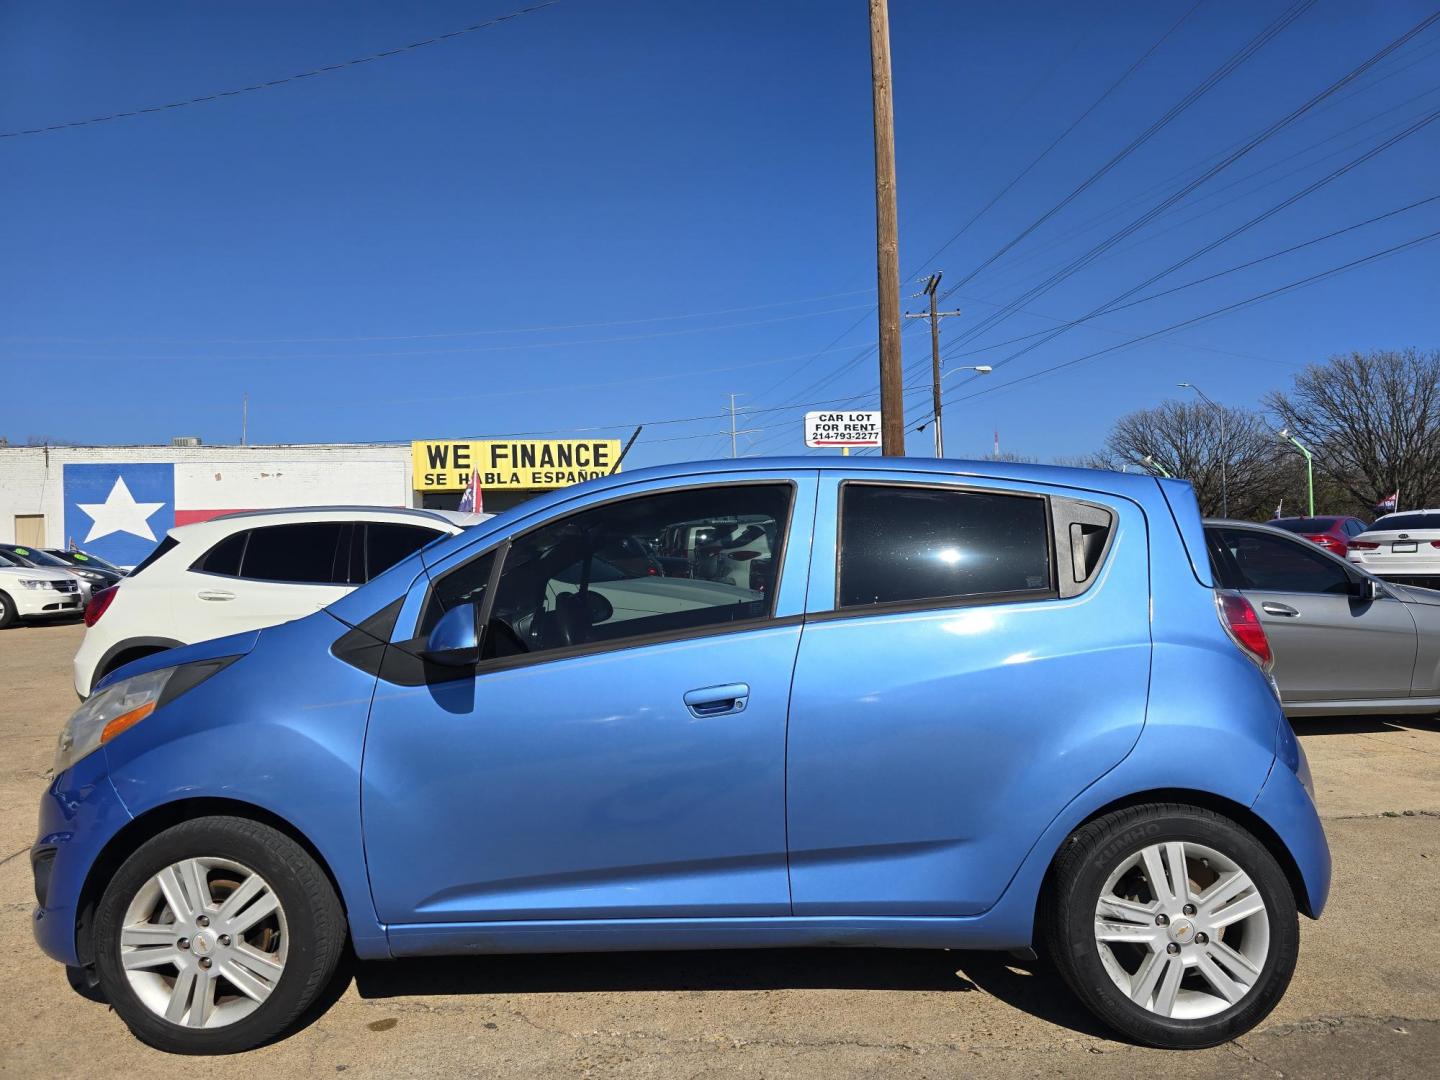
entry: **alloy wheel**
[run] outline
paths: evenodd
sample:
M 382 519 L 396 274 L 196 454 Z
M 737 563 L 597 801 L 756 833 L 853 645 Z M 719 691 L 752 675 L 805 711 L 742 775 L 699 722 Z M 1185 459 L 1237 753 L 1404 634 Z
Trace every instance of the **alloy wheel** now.
M 1239 1004 L 1260 980 L 1271 942 L 1265 899 L 1248 873 L 1221 852 L 1198 843 L 1174 841 L 1145 847 L 1124 859 L 1106 880 L 1095 909 L 1094 933 L 1102 964 L 1117 988 L 1136 1004 L 1153 1013 L 1172 1019 L 1203 1019 Z
M 125 911 L 119 938 L 120 965 L 135 995 L 154 1014 L 174 1024 L 194 1028 L 216 1028 L 235 1023 L 257 1010 L 271 995 L 284 973 L 289 942 L 285 912 L 271 884 L 249 868 L 228 859 L 201 857 L 173 862 L 148 879 L 138 890 Z

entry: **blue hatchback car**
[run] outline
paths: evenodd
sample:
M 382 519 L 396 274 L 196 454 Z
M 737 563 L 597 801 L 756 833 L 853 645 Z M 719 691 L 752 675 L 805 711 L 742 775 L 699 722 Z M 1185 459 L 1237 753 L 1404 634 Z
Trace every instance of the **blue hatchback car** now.
M 281 626 L 156 654 L 114 672 L 66 725 L 31 856 L 38 900 L 33 927 L 43 949 L 104 996 L 140 1039 L 173 1052 L 235 1052 L 283 1034 L 327 983 L 347 942 L 362 960 L 447 954 L 837 945 L 1016 950 L 1039 945 L 1084 1004 L 1131 1039 L 1166 1047 L 1209 1046 L 1252 1028 L 1279 1000 L 1297 963 L 1298 912 L 1319 916 L 1331 871 L 1304 758 L 1280 710 L 1264 631 L 1242 596 L 1215 590 L 1197 505 L 1187 484 L 1150 477 L 1006 463 L 794 458 L 668 466 L 618 475 L 544 496 L 424 549 L 325 610 Z

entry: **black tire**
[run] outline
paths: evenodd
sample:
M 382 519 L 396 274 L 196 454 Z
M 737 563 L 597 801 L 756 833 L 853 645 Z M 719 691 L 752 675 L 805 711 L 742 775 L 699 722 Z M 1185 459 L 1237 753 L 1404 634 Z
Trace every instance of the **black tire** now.
M 1273 856 L 1254 836 L 1233 821 L 1207 809 L 1181 804 L 1149 804 L 1124 809 L 1096 819 L 1073 834 L 1055 861 L 1042 915 L 1046 948 L 1069 988 L 1104 1023 L 1134 1041 L 1162 1048 L 1193 1049 L 1213 1046 L 1245 1034 L 1267 1016 L 1283 995 L 1297 966 L 1299 933 L 1297 908 L 1291 885 Z M 1268 925 L 1268 953 L 1247 993 L 1217 1014 L 1195 1019 L 1175 1019 L 1133 1002 L 1108 973 L 1096 935 L 1096 909 L 1108 878 L 1127 858 L 1153 845 L 1173 841 L 1203 845 L 1225 857 L 1248 874 L 1265 905 L 1265 921 Z M 1203 950 L 1196 939 L 1189 947 Z
M 106 888 L 95 915 L 95 964 L 103 993 L 136 1037 L 159 1050 L 188 1054 L 221 1054 L 245 1051 L 285 1033 L 326 986 L 334 973 L 347 936 L 344 912 L 325 873 L 301 846 L 278 830 L 244 818 L 217 816 L 191 820 L 166 830 L 139 847 L 122 865 Z M 187 1027 L 167 1020 L 141 1001 L 121 966 L 120 932 L 128 906 L 147 882 L 166 867 L 189 858 L 226 859 L 259 874 L 271 886 L 284 912 L 288 955 L 268 997 L 248 1015 L 221 1027 Z
M 15 605 L 10 596 L 0 590 L 0 629 L 7 629 L 16 622 L 18 618 Z

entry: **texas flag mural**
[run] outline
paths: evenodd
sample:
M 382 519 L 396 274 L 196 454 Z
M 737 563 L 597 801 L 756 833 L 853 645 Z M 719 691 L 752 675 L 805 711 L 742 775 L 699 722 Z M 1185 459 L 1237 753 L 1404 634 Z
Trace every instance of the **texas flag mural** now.
M 407 506 L 409 493 L 405 465 L 397 461 L 267 461 L 259 464 L 201 460 L 178 463 L 70 463 L 63 466 L 66 542 L 126 567 L 139 563 L 173 527 L 205 521 L 227 513 L 325 503 L 388 506 Z
M 140 562 L 175 523 L 175 465 L 154 463 L 104 464 L 64 464 L 65 541 L 120 565 L 130 566 Z

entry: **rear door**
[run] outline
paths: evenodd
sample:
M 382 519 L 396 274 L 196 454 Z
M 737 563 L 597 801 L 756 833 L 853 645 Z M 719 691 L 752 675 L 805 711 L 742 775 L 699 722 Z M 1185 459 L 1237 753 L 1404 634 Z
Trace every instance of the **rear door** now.
M 993 905 L 1034 840 L 1059 810 L 1128 752 L 1143 726 L 1150 658 L 1148 548 L 1143 512 L 1122 498 L 981 479 L 939 485 L 899 471 L 822 481 L 805 629 L 799 652 L 790 711 L 787 776 L 791 887 L 795 915 L 886 914 L 966 915 Z
M 1254 606 L 1275 652 L 1274 676 L 1286 702 L 1328 701 L 1409 695 L 1416 654 L 1416 627 L 1406 605 L 1393 597 L 1356 596 L 1356 577 L 1340 562 L 1300 540 L 1257 529 L 1213 526 L 1206 529 L 1217 574 L 1226 587 L 1240 589 Z

